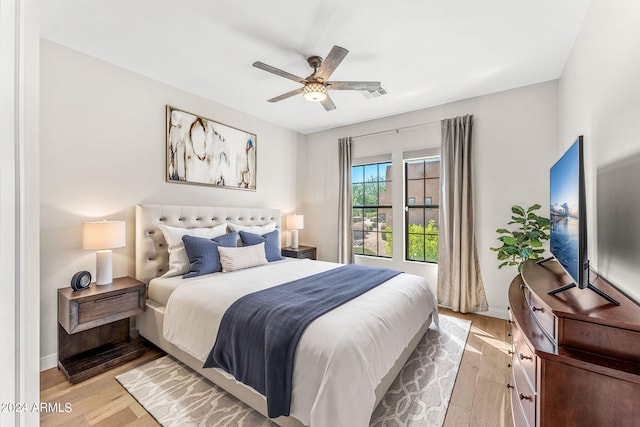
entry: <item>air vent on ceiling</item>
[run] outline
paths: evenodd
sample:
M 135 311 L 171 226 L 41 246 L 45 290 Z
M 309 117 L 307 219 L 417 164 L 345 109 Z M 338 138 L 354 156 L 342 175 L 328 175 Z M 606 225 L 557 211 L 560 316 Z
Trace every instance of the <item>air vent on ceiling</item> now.
M 359 92 L 364 96 L 369 99 L 370 98 L 378 97 L 384 95 L 388 93 L 387 90 L 381 86 L 376 90 L 371 90 L 373 91 L 365 90 L 360 90 Z

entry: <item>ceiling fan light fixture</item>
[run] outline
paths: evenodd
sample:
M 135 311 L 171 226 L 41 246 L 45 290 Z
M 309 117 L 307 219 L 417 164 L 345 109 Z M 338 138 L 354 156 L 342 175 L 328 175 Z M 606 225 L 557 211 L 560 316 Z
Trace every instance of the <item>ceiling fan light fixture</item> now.
M 321 102 L 325 100 L 327 96 L 327 90 L 326 86 L 320 83 L 314 82 L 310 82 L 305 85 L 303 89 L 303 95 L 305 99 L 311 102 Z

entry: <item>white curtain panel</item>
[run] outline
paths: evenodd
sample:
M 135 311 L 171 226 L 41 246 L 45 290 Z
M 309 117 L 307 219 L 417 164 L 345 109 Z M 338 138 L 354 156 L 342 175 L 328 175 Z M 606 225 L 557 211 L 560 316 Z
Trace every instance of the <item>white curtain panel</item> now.
M 476 247 L 474 206 L 474 174 L 472 150 L 473 115 L 466 116 L 442 120 L 441 125 L 442 146 L 441 151 L 441 200 L 439 216 L 440 228 L 439 232 L 438 303 L 455 311 L 465 312 L 488 311 L 488 306 L 481 276 Z

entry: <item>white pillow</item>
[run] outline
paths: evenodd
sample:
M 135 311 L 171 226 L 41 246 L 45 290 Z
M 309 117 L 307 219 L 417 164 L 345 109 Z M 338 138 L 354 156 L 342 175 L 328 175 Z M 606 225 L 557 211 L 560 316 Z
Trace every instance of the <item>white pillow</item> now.
M 220 256 L 220 260 L 223 272 L 228 272 L 267 264 L 268 262 L 266 258 L 264 243 L 265 242 L 251 246 L 235 247 L 225 247 L 219 246 L 218 249 Z
M 169 270 L 163 274 L 162 277 L 169 277 L 182 275 L 188 272 L 190 264 L 184 245 L 182 238 L 185 235 L 210 239 L 226 234 L 228 224 L 225 223 L 209 228 L 193 228 L 189 229 L 162 225 L 158 225 L 163 234 L 168 245 L 169 261 Z
M 276 223 L 272 222 L 264 225 L 259 225 L 248 226 L 231 223 L 227 224 L 232 231 L 240 232 L 238 231 L 243 231 L 256 234 L 261 235 L 274 231 L 276 227 Z

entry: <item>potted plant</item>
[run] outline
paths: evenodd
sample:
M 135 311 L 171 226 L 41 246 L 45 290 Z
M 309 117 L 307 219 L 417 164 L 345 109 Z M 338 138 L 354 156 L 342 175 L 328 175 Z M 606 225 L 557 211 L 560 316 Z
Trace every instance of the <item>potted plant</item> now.
M 498 261 L 502 261 L 498 268 L 509 266 L 517 266 L 519 272 L 521 272 L 522 266 L 527 259 L 539 259 L 544 252 L 543 242 L 549 240 L 549 236 L 546 231 L 550 230 L 550 220 L 535 213 L 542 206 L 538 204 L 534 204 L 525 210 L 522 206 L 515 205 L 511 208 L 512 212 L 511 220 L 507 224 L 517 226 L 512 230 L 501 228 L 496 230 L 499 235 L 498 240 L 503 243 L 501 247 L 490 248 L 490 250 L 497 252 Z

